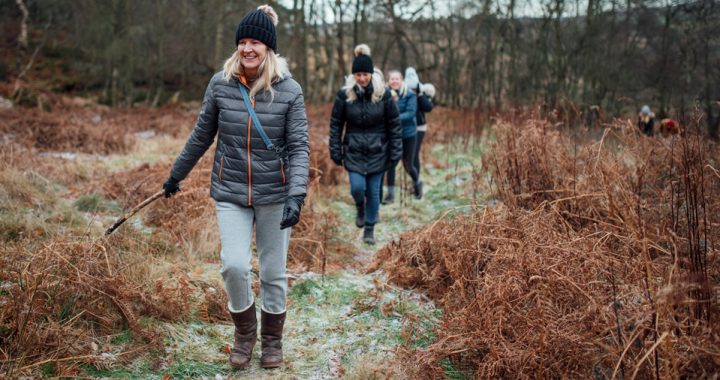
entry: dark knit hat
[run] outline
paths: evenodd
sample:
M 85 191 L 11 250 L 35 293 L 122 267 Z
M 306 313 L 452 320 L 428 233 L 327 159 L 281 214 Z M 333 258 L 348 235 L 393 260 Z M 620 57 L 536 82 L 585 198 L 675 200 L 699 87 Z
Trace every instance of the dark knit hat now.
M 354 74 L 360 72 L 369 73 L 373 73 L 374 67 L 372 60 L 370 57 L 370 48 L 365 44 L 361 44 L 356 46 L 354 50 L 355 56 L 352 66 L 352 73 Z
M 237 27 L 235 38 L 235 46 L 237 46 L 240 40 L 244 38 L 252 38 L 262 42 L 277 53 L 277 34 L 275 26 L 277 23 L 277 15 L 270 5 L 264 5 L 246 14 Z

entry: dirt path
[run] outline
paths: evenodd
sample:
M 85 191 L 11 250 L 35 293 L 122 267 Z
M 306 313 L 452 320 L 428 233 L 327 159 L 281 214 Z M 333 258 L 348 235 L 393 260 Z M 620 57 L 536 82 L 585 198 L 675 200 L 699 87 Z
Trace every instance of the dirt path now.
M 362 230 L 354 226 L 354 208 L 346 184 L 337 189 L 341 199 L 322 200 L 315 206 L 336 214 L 341 222 L 336 237 L 355 246 L 354 264 L 326 276 L 310 272 L 294 276 L 288 296 L 289 300 L 284 342 L 285 366 L 270 372 L 259 367 L 259 343 L 255 350 L 251 368 L 236 372 L 227 365 L 226 347 L 232 342 L 233 327 L 229 324 L 193 323 L 164 323 L 159 327 L 166 335 L 165 357 L 160 368 L 149 368 L 148 359 L 140 359 L 121 369 L 111 369 L 93 374 L 102 377 L 191 378 L 224 379 L 239 378 L 257 378 L 261 379 L 402 378 L 402 369 L 395 358 L 395 348 L 405 343 L 418 348 L 426 345 L 433 339 L 432 330 L 442 313 L 423 295 L 387 284 L 383 272 L 365 273 L 363 269 L 372 260 L 375 250 L 397 238 L 402 232 L 431 222 L 449 211 L 463 212 L 469 202 L 466 190 L 472 178 L 473 157 L 449 153 L 446 146 L 434 146 L 433 154 L 445 160 L 445 164 L 437 164 L 424 170 L 425 195 L 422 200 L 413 199 L 409 193 L 398 193 L 394 204 L 380 207 L 380 223 L 376 227 L 376 247 L 361 243 Z M 219 272 L 220 263 L 204 264 L 193 274 L 222 283 Z M 407 333 L 408 321 L 412 321 L 412 333 Z

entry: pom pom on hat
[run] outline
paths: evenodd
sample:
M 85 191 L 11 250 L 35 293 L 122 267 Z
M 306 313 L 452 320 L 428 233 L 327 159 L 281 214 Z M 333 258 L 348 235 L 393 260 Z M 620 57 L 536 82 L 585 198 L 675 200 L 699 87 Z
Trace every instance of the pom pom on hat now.
M 278 16 L 275 10 L 269 5 L 265 4 L 258 7 L 257 10 L 258 10 L 266 14 L 270 19 L 273 25 L 276 26 L 278 25 Z
M 370 49 L 368 45 L 364 44 L 360 44 L 355 47 L 354 52 L 356 57 L 353 61 L 352 68 L 352 73 L 354 74 L 360 72 L 369 73 L 373 73 L 374 67 L 372 60 L 370 57 Z
M 432 98 L 435 96 L 436 92 L 435 86 L 430 83 L 425 83 L 424 85 L 423 83 L 421 88 L 423 93 Z
M 371 52 L 371 51 L 368 45 L 364 44 L 360 44 L 355 47 L 354 52 L 354 53 L 356 57 L 362 55 L 370 56 Z

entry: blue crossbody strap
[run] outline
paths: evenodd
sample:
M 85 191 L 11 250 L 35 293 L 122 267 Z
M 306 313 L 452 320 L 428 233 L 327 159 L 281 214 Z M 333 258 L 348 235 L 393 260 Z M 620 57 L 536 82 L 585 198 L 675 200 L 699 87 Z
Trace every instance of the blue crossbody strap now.
M 265 132 L 253 108 L 247 91 L 243 85 L 239 83 L 239 88 L 241 92 L 244 102 L 249 113 L 256 130 L 260 135 L 262 139 L 268 150 L 275 151 L 281 159 L 283 156 L 283 149 L 277 145 L 273 144 Z

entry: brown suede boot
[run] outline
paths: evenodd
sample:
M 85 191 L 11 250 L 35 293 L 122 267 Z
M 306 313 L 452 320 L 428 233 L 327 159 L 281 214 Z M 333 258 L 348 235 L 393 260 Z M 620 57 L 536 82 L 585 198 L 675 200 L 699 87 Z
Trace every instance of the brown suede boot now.
M 234 341 L 233 347 L 230 353 L 229 360 L 232 367 L 238 369 L 245 369 L 248 365 L 252 355 L 252 351 L 257 340 L 257 320 L 254 302 L 247 310 L 239 313 L 230 312 L 235 326 Z
M 282 337 L 283 329 L 286 313 L 276 314 L 266 312 L 262 309 L 261 314 L 261 339 L 262 345 L 261 368 L 276 368 L 281 366 L 283 362 L 282 347 Z

